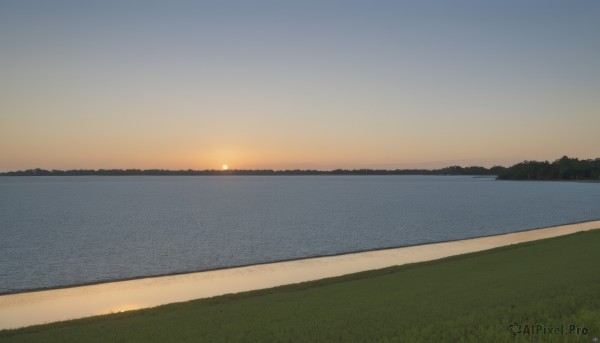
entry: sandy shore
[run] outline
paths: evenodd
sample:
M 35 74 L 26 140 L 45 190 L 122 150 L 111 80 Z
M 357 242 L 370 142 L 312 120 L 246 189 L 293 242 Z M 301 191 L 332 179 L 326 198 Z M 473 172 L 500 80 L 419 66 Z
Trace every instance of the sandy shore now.
M 0 329 L 19 327 L 156 306 L 164 304 L 225 294 L 266 288 L 398 265 L 426 261 L 518 243 L 553 237 L 591 229 L 600 228 L 600 220 L 479 238 L 390 249 L 273 263 L 219 270 L 114 282 L 76 287 L 6 295 L 0 296 Z

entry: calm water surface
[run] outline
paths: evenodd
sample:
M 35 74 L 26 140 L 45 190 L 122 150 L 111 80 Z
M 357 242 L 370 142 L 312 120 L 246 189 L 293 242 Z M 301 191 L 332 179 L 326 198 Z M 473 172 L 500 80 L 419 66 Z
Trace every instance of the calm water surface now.
M 546 182 L 516 182 L 458 176 L 278 176 L 181 177 L 0 177 L 0 293 L 140 276 L 199 270 L 313 256 L 482 236 L 586 220 L 600 219 L 600 183 Z

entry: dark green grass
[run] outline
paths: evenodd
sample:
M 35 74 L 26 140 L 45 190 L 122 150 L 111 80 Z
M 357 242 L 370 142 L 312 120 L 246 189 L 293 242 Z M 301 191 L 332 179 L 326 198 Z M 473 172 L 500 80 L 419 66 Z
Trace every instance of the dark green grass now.
M 0 341 L 71 342 L 312 342 L 483 342 L 576 341 L 589 342 L 595 337 L 600 337 L 600 229 L 551 239 L 517 245 L 435 261 L 385 269 L 293 285 L 162 306 L 156 308 L 0 332 Z M 589 329 L 588 335 L 510 335 L 508 328 L 512 322 L 553 326 L 574 324 Z

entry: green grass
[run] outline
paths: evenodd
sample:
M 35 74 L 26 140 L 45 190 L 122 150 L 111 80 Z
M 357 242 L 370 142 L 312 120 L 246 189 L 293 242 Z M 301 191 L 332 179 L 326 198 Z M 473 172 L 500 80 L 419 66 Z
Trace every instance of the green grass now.
M 396 267 L 287 286 L 162 306 L 155 308 L 0 332 L 0 341 L 13 342 L 222 342 L 472 342 L 488 342 L 573 341 L 590 342 L 593 337 L 600 337 L 600 230 L 587 232 L 506 247 L 483 252 L 452 257 L 436 261 Z M 560 335 L 512 336 L 507 328 L 513 323 L 555 326 L 574 324 L 589 329 L 588 335 Z

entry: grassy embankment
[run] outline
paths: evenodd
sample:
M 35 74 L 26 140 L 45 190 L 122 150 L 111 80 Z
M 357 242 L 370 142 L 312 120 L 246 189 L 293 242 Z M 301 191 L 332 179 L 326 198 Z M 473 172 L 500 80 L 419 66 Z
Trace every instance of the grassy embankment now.
M 221 341 L 266 342 L 343 342 L 440 341 L 455 342 L 576 341 L 589 342 L 600 334 L 600 230 L 571 235 L 422 263 L 384 269 L 306 283 L 162 306 L 156 308 L 0 332 L 0 341 L 73 342 L 217 342 Z M 508 325 L 518 322 L 523 330 L 525 324 L 538 324 L 553 327 L 572 324 L 587 328 L 588 335 L 511 335 Z

